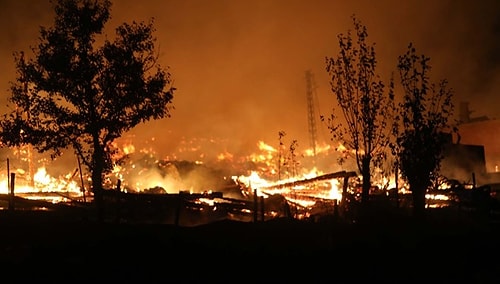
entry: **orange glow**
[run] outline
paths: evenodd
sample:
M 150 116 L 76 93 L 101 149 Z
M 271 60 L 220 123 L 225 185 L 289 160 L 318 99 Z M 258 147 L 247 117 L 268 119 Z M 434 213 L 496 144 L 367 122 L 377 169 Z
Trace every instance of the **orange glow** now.
M 310 169 L 304 168 L 298 170 L 295 176 L 282 177 L 278 179 L 276 165 L 278 153 L 275 148 L 261 140 L 257 145 L 260 152 L 252 153 L 245 157 L 237 158 L 227 150 L 216 155 L 216 161 L 224 162 L 230 161 L 233 168 L 239 172 L 238 163 L 254 162 L 256 167 L 245 174 L 230 177 L 232 181 L 241 187 L 243 195 L 249 197 L 254 194 L 265 199 L 275 195 L 281 195 L 288 202 L 306 210 L 301 213 L 295 213 L 297 217 L 307 215 L 306 211 L 314 207 L 319 202 L 340 202 L 342 198 L 343 179 L 339 178 L 320 180 L 314 178 L 325 175 L 323 171 L 314 166 Z M 197 188 L 196 181 L 200 177 L 192 176 L 183 179 L 178 170 L 170 161 L 157 158 L 154 150 L 148 147 L 138 150 L 130 141 L 119 147 L 119 155 L 126 155 L 130 157 L 139 153 L 144 160 L 131 160 L 121 165 L 115 165 L 110 175 L 105 178 L 105 185 L 109 188 L 115 188 L 118 179 L 121 183 L 120 191 L 127 192 L 143 192 L 154 188 L 156 193 L 174 193 L 187 192 L 191 193 L 210 192 L 218 188 L 209 187 Z M 23 197 L 33 199 L 49 199 L 53 202 L 67 202 L 69 197 L 77 199 L 82 197 L 81 184 L 75 172 L 70 172 L 59 177 L 53 177 L 48 174 L 45 167 L 40 167 L 34 175 L 35 187 L 27 186 L 25 179 L 27 171 L 22 168 L 13 169 L 20 178 L 16 181 L 15 193 Z M 391 178 L 383 177 L 378 181 L 374 179 L 375 186 L 386 191 L 385 195 L 389 195 L 387 189 L 393 188 L 396 184 Z M 217 209 L 217 204 L 223 201 L 207 198 L 200 198 L 197 202 L 211 206 L 213 211 Z M 8 194 L 8 185 L 5 178 L 0 184 L 0 193 Z M 202 153 L 201 159 L 193 161 L 193 165 L 208 166 Z M 446 200 L 446 196 L 427 195 L 427 200 Z M 194 146 L 194 142 L 189 141 L 187 150 L 199 149 L 201 146 Z M 355 193 L 358 189 L 349 184 L 347 190 L 351 193 Z M 408 193 L 406 187 L 400 185 L 400 192 L 404 194 Z M 333 149 L 327 146 L 320 149 L 319 153 Z M 336 150 L 344 149 L 341 144 Z M 302 182 L 314 179 L 314 182 Z M 50 197 L 45 193 L 54 193 Z M 267 212 L 271 215 L 279 213 Z M 306 149 L 304 153 L 310 150 Z
M 134 145 L 130 144 L 126 144 L 125 146 L 124 144 L 123 150 L 124 154 L 128 155 L 133 153 L 135 152 L 135 148 Z
M 273 147 L 267 144 L 263 141 L 259 141 L 258 144 L 259 151 L 260 150 L 268 152 L 277 152 L 277 150 Z
M 229 160 L 229 161 L 233 160 L 233 154 L 226 152 L 222 153 L 221 153 L 217 155 L 217 159 L 218 161 Z
M 61 202 L 65 202 L 69 201 L 69 198 L 78 197 L 82 195 L 80 187 L 77 182 L 64 177 L 54 178 L 47 174 L 45 167 L 40 167 L 34 175 L 34 185 L 33 187 L 26 183 L 16 182 L 14 193 L 17 195 L 31 199 L 45 199 L 54 203 Z M 8 194 L 10 186 L 6 177 L 0 183 L 0 194 Z M 22 169 L 16 170 L 17 176 L 21 176 L 24 172 Z

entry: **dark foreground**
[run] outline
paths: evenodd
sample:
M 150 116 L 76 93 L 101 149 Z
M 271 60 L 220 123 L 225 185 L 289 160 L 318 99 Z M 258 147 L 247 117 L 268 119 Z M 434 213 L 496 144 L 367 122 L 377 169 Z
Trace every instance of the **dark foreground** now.
M 12 283 L 59 283 L 102 283 L 110 281 L 114 283 L 279 283 L 289 282 L 320 283 L 415 283 L 500 283 L 500 226 L 493 220 L 481 217 L 460 217 L 453 213 L 430 211 L 426 222 L 422 224 L 407 218 L 390 218 L 386 216 L 355 224 L 326 219 L 315 223 L 285 219 L 254 223 L 224 221 L 193 227 L 176 227 L 172 225 L 146 224 L 106 224 L 60 217 L 48 212 L 2 212 L 0 216 L 0 269 L 3 279 L 13 279 Z

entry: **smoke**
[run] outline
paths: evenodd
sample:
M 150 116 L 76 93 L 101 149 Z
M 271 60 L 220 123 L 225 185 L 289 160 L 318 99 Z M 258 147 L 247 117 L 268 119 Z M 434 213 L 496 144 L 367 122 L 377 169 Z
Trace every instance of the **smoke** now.
M 500 47 L 500 19 L 497 14 L 500 7 L 498 0 L 464 1 L 407 1 L 385 0 L 381 1 L 277 0 L 216 0 L 210 1 L 198 0 L 142 1 L 122 0 L 113 2 L 111 20 L 108 24 L 108 36 L 112 38 L 114 27 L 123 22 L 148 20 L 154 18 L 162 66 L 170 68 L 177 91 L 174 96 L 172 117 L 141 125 L 132 131 L 137 143 L 144 143 L 154 138 L 156 151 L 163 157 L 178 154 L 183 142 L 193 139 L 212 139 L 224 141 L 223 145 L 214 145 L 206 151 L 248 154 L 256 150 L 258 140 L 278 146 L 278 131 L 288 132 L 287 139 L 297 139 L 300 152 L 309 147 L 305 71 L 310 69 L 315 76 L 316 90 L 319 100 L 318 114 L 328 114 L 334 105 L 325 68 L 324 56 L 334 56 L 338 53 L 337 35 L 352 28 L 351 15 L 355 15 L 367 26 L 370 41 L 375 42 L 381 77 L 388 78 L 395 69 L 397 56 L 404 52 L 408 43 L 413 41 L 418 51 L 431 57 L 432 79 L 447 79 L 456 94 L 456 102 L 469 101 L 476 113 L 498 118 L 497 100 L 500 58 L 497 51 Z M 12 51 L 29 51 L 29 47 L 35 44 L 40 26 L 52 24 L 52 11 L 50 2 L 37 0 L 28 1 L 0 0 L 1 38 L 0 96 L 3 110 L 8 94 L 8 82 L 15 79 Z M 318 143 L 330 143 L 325 126 L 318 123 Z

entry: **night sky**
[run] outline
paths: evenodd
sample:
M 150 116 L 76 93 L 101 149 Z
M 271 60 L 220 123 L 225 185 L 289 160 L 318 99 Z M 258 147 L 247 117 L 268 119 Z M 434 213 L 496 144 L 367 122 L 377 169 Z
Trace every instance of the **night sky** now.
M 325 56 L 337 56 L 338 48 L 337 35 L 352 28 L 351 15 L 355 14 L 368 29 L 368 41 L 375 42 L 380 76 L 385 79 L 395 70 L 398 55 L 404 53 L 409 42 L 413 42 L 419 52 L 431 57 L 432 80 L 448 79 L 455 92 L 455 102 L 469 101 L 474 115 L 485 115 L 491 118 L 500 118 L 500 110 L 497 103 L 500 87 L 500 0 L 469 1 L 463 0 L 358 1 L 308 0 L 120 0 L 113 3 L 107 34 L 112 38 L 114 27 L 123 22 L 146 21 L 154 17 L 161 64 L 165 67 L 169 66 L 177 89 L 174 99 L 172 117 L 139 126 L 132 132 L 146 139 L 156 137 L 158 153 L 166 154 L 177 149 L 182 139 L 212 139 L 226 141 L 229 152 L 254 151 L 258 141 L 262 140 L 272 145 L 278 143 L 278 131 L 285 131 L 289 140 L 296 139 L 302 149 L 309 147 L 305 71 L 309 69 L 315 76 L 318 104 L 316 112 L 327 115 L 334 104 L 325 67 Z M 10 81 L 15 79 L 13 51 L 29 51 L 30 46 L 36 44 L 40 26 L 51 26 L 53 21 L 52 6 L 48 0 L 0 0 L 0 20 L 3 27 L 0 31 L 0 110 L 4 111 Z M 317 119 L 318 139 L 328 142 L 328 130 Z

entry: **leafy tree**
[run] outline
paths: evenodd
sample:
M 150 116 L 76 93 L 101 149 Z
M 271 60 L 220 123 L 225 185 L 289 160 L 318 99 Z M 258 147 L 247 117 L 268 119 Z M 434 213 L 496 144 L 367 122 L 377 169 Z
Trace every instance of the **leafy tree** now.
M 371 184 L 372 166 L 380 166 L 386 158 L 386 150 L 391 137 L 387 127 L 388 123 L 395 111 L 393 87 L 392 78 L 388 88 L 376 73 L 377 62 L 376 58 L 375 45 L 367 42 L 368 33 L 366 28 L 356 17 L 352 16 L 355 33 L 353 37 L 350 30 L 345 34 L 339 34 L 338 39 L 340 50 L 338 56 L 326 58 L 326 69 L 329 74 L 331 89 L 337 100 L 339 108 L 345 121 L 340 122 L 335 108 L 328 119 L 322 116 L 321 120 L 326 121 L 333 140 L 338 140 L 350 151 L 354 151 L 357 167 L 362 176 L 362 203 L 367 204 Z
M 169 72 L 158 64 L 155 48 L 154 28 L 153 21 L 124 23 L 116 28 L 116 36 L 113 41 L 101 37 L 105 24 L 110 18 L 111 4 L 109 0 L 96 1 L 90 0 L 56 0 L 54 5 L 55 19 L 52 27 L 41 27 L 38 46 L 31 48 L 34 55 L 34 59 L 26 59 L 23 52 L 14 53 L 18 78 L 12 83 L 9 101 L 14 105 L 10 112 L 5 114 L 1 124 L 0 138 L 7 146 L 32 145 L 40 152 L 50 152 L 53 158 L 61 154 L 63 149 L 72 148 L 91 174 L 94 197 L 99 209 L 102 197 L 103 176 L 111 170 L 115 162 L 112 157 L 116 150 L 112 142 L 124 133 L 139 124 L 149 120 L 170 117 L 174 89 L 171 85 L 171 77 Z M 100 38 L 101 45 L 97 44 Z
M 392 147 L 398 159 L 402 176 L 408 183 L 412 193 L 414 213 L 416 217 L 422 217 L 425 212 L 425 195 L 428 189 L 438 176 L 441 161 L 443 157 L 443 146 L 450 141 L 450 133 L 455 132 L 456 128 L 448 122 L 453 114 L 454 106 L 452 102 L 453 91 L 447 85 L 447 80 L 442 80 L 437 84 L 429 82 L 429 73 L 431 69 L 429 63 L 430 59 L 424 55 L 419 55 L 411 42 L 406 53 L 398 57 L 398 68 L 404 93 L 403 100 L 399 104 L 399 114 L 396 118 L 395 131 L 397 138 L 397 144 Z

